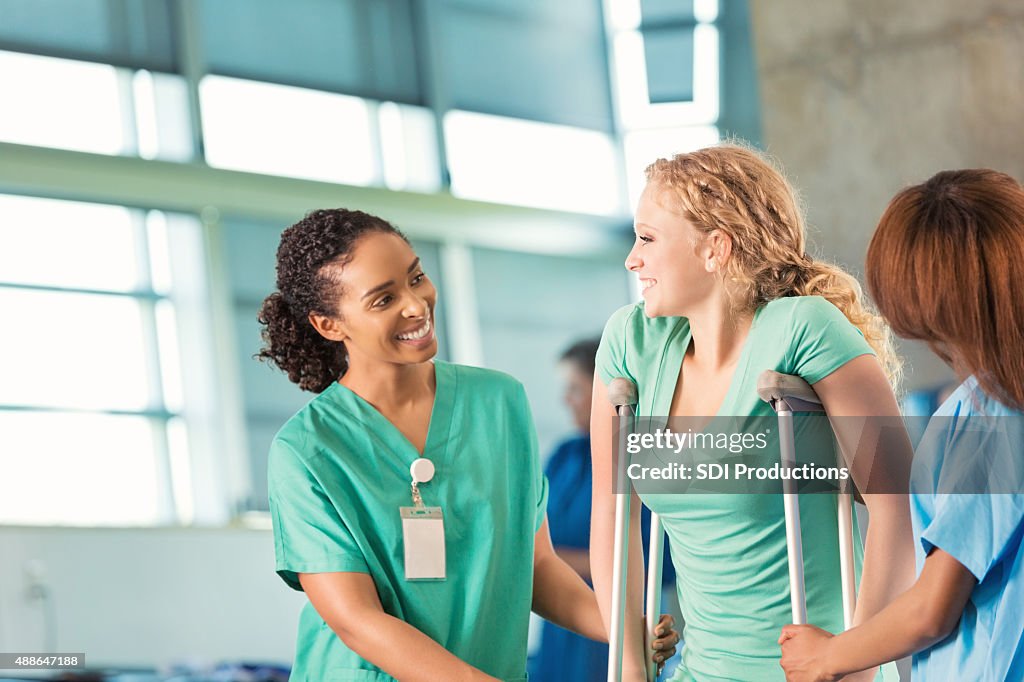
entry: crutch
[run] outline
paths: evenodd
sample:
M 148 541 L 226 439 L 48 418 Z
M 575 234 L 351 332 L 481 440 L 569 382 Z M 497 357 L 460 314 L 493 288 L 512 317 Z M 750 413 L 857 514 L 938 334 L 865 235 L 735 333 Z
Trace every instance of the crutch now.
M 622 673 L 628 563 L 629 527 L 632 485 L 627 491 L 616 495 L 613 578 L 610 631 L 609 636 L 608 682 L 620 682 Z M 646 609 L 646 627 L 649 641 L 653 641 L 660 610 L 663 550 L 663 534 L 659 515 L 652 512 L 651 519 L 647 582 Z M 626 436 L 633 430 L 638 399 L 636 385 L 631 381 L 622 377 L 611 380 L 608 389 L 608 398 L 615 407 L 618 416 L 627 418 L 625 424 L 620 424 L 618 450 L 619 456 L 626 456 Z M 653 661 L 647 660 L 647 679 L 652 682 L 656 679 L 657 667 Z
M 799 377 L 768 370 L 759 375 L 757 390 L 761 399 L 769 403 L 778 415 L 782 466 L 787 467 L 795 465 L 796 459 L 793 420 L 793 412 L 824 412 L 824 407 L 810 385 Z M 806 624 L 807 618 L 799 505 L 795 481 L 784 479 L 783 486 L 792 615 L 794 624 Z M 852 498 L 844 482 L 839 491 L 838 510 L 839 549 L 844 617 L 844 628 L 849 629 L 852 625 L 856 596 L 852 518 Z

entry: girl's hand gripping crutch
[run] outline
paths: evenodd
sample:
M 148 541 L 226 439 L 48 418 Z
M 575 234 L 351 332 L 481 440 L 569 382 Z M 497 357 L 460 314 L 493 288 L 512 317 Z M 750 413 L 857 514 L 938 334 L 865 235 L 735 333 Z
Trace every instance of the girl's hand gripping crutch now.
M 757 388 L 759 396 L 771 405 L 778 415 L 781 456 L 783 467 L 793 466 L 796 462 L 793 416 L 794 412 L 823 412 L 824 408 L 811 386 L 799 377 L 766 370 L 759 376 Z M 806 624 L 807 619 L 799 504 L 794 480 L 785 479 L 783 483 L 792 615 L 794 624 Z M 852 625 L 856 596 L 852 526 L 852 498 L 845 486 L 839 490 L 838 511 L 839 546 L 844 617 L 844 628 L 849 629 Z

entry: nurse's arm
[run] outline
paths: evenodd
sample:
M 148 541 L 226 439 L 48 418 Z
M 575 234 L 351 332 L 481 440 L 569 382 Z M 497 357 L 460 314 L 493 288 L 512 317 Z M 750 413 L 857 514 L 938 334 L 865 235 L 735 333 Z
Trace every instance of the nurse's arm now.
M 914 585 L 879 613 L 861 625 L 834 637 L 825 631 L 810 625 L 789 625 L 784 627 L 779 641 L 782 646 L 781 664 L 791 682 L 803 682 L 807 680 L 836 680 L 855 671 L 873 668 L 883 663 L 905 657 L 938 643 L 952 633 L 959 621 L 976 582 L 975 576 L 952 556 L 935 547 L 925 561 L 921 575 Z
M 607 642 L 607 637 L 594 593 L 575 570 L 556 553 L 552 544 L 546 516 L 535 536 L 534 565 L 533 611 L 548 621 L 593 640 Z
M 591 579 L 590 570 L 590 556 L 588 550 L 561 546 L 555 546 L 555 553 L 564 561 L 578 574 L 585 580 Z
M 463 682 L 498 682 L 496 679 L 460 660 L 429 637 L 407 623 L 384 612 L 374 582 L 368 574 L 351 572 L 299 573 L 300 584 L 318 613 L 344 643 L 359 656 L 379 667 L 389 675 L 404 682 L 432 682 L 441 679 Z M 448 614 L 437 614 L 444 618 Z
M 876 614 L 914 582 L 913 538 L 909 506 L 909 479 L 912 450 L 893 391 L 874 355 L 862 355 L 852 360 L 813 385 L 827 412 L 853 479 L 860 491 L 870 516 L 866 537 L 862 573 L 854 618 L 855 625 Z
M 596 373 L 594 378 L 591 417 L 592 480 L 593 484 L 591 526 L 591 574 L 606 633 L 610 628 L 615 524 L 615 496 L 613 492 L 613 425 L 617 416 L 607 397 L 607 387 Z M 634 493 L 629 521 L 628 574 L 631 578 L 627 583 L 626 623 L 638 623 L 642 621 L 643 561 L 640 544 L 640 504 Z M 646 679 L 642 628 L 626 628 L 624 636 L 623 663 L 623 679 Z
M 547 620 L 566 629 L 596 641 L 607 642 L 606 628 L 603 623 L 595 594 L 574 569 L 559 556 L 552 545 L 546 517 L 535 536 L 533 611 Z M 674 623 L 672 617 L 663 613 L 655 630 L 656 639 L 651 643 L 650 659 L 660 666 L 675 653 L 675 648 L 679 641 L 679 635 L 672 627 Z

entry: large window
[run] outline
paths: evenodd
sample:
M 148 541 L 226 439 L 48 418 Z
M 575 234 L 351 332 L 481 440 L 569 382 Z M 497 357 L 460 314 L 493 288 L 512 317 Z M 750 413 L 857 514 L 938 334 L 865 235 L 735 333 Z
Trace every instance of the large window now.
M 204 125 L 206 160 L 213 166 L 277 175 L 308 178 L 344 184 L 369 185 L 377 176 L 371 137 L 370 112 L 366 102 L 360 98 L 292 87 L 212 76 L 203 79 L 200 90 Z
M 500 203 L 521 204 L 559 210 L 609 215 L 619 213 L 622 205 L 614 144 L 610 136 L 601 132 L 458 111 L 448 113 L 445 120 L 452 191 L 457 196 Z
M 719 140 L 720 81 L 719 4 L 717 0 L 606 0 L 606 20 L 610 37 L 611 66 L 616 94 L 617 112 L 623 136 L 624 165 L 631 207 L 635 203 L 644 185 L 643 169 L 655 159 L 713 144 Z
M 273 175 L 295 177 L 351 185 L 385 185 L 394 190 L 437 191 L 440 183 L 433 119 L 428 109 L 389 102 L 380 103 L 357 97 L 295 87 L 217 76 L 206 76 L 200 84 L 200 98 L 203 121 L 206 160 L 211 166 Z
M 191 158 L 190 126 L 187 116 L 186 87 L 182 78 L 171 74 L 119 68 L 109 65 L 0 51 L 0 88 L 7 104 L 0 108 L 0 141 L 113 155 L 131 155 L 173 161 L 185 161 Z
M 84 524 L 148 524 L 191 521 L 195 512 L 190 475 L 193 457 L 204 450 L 200 433 L 190 434 L 191 419 L 201 401 L 187 401 L 193 383 L 185 378 L 182 349 L 209 355 L 202 338 L 210 332 L 196 309 L 204 298 L 198 221 L 184 216 L 112 206 L 5 195 L 0 199 L 0 310 L 4 310 L 4 333 L 0 335 L 0 428 L 4 441 L 0 451 L 0 520 L 17 523 Z M 188 272 L 188 284 L 176 288 L 176 270 Z
M 252 358 L 261 345 L 255 311 L 273 287 L 274 254 L 281 229 L 315 207 L 344 206 L 376 212 L 407 230 L 441 292 L 441 357 L 510 370 L 530 387 L 545 444 L 559 432 L 561 420 L 547 370 L 561 346 L 579 334 L 596 334 L 609 311 L 630 298 L 617 243 L 628 231 L 629 208 L 643 185 L 642 169 L 655 158 L 713 143 L 726 133 L 725 92 L 754 93 L 744 78 L 728 80 L 730 26 L 745 22 L 745 3 L 713 0 L 289 0 L 146 0 L 0 0 L 0 204 L 0 522 L 72 524 L 222 523 L 235 512 L 265 508 L 265 460 L 268 444 L 281 424 L 310 397 Z

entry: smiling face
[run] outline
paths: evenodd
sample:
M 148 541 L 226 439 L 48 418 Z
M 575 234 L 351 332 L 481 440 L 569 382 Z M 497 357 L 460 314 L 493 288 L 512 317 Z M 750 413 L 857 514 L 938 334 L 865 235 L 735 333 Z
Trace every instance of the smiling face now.
M 435 288 L 423 271 L 419 259 L 408 243 L 397 235 L 383 232 L 372 232 L 361 238 L 356 245 L 348 262 L 336 268 L 334 275 L 341 289 L 335 316 L 311 315 L 310 321 L 324 337 L 344 343 L 351 367 L 374 363 L 413 364 L 428 361 L 438 352 L 433 317 L 437 296 Z
M 720 262 L 713 241 L 703 235 L 683 216 L 667 208 L 668 194 L 655 184 L 648 184 L 640 197 L 635 216 L 636 241 L 625 262 L 625 267 L 640 277 L 646 313 L 649 317 L 668 316 L 687 316 L 694 307 L 707 299 L 716 286 L 720 286 L 719 268 Z

